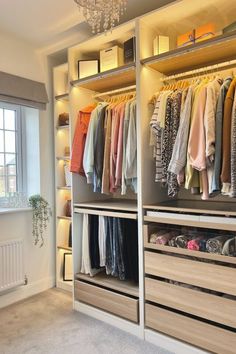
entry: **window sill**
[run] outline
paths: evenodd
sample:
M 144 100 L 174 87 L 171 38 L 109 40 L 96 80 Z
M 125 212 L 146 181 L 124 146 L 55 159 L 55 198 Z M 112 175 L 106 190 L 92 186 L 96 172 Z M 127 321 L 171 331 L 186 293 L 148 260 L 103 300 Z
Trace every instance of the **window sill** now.
M 0 215 L 5 214 L 14 213 L 23 212 L 32 211 L 32 209 L 28 207 L 24 208 L 1 208 L 0 206 Z

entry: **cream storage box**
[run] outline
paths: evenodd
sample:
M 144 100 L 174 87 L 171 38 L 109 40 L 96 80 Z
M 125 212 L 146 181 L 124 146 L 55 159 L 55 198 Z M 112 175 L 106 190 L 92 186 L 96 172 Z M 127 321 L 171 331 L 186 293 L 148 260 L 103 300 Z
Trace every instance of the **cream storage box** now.
M 102 72 L 116 68 L 123 65 L 124 63 L 124 53 L 123 49 L 118 46 L 113 46 L 113 47 L 100 51 L 100 71 Z
M 99 71 L 99 60 L 95 59 L 91 59 L 93 60 L 79 60 L 78 63 L 78 78 L 80 79 L 84 78 L 97 74 Z
M 168 36 L 158 35 L 158 37 L 157 35 L 153 41 L 153 55 L 158 55 L 163 53 L 169 51 L 170 47 L 169 41 L 169 37 Z

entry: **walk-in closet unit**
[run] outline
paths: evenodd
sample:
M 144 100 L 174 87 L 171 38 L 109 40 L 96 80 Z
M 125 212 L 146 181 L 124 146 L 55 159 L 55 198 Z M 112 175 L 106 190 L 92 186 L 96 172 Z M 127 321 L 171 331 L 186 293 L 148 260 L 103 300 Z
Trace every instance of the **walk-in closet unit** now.
M 103 171 L 95 171 L 96 162 L 91 166 L 89 158 L 89 147 L 93 149 L 93 155 L 100 156 L 100 145 L 95 143 L 97 136 L 86 132 L 91 141 L 85 144 L 85 152 L 83 158 L 85 176 L 76 172 L 72 173 L 73 237 L 73 271 L 74 279 L 73 292 L 74 308 L 160 345 L 177 353 L 190 353 L 202 350 L 218 353 L 235 353 L 236 343 L 236 310 L 235 253 L 230 251 L 230 242 L 235 243 L 236 219 L 236 209 L 232 191 L 221 193 L 220 186 L 213 188 L 212 180 L 216 161 L 209 165 L 193 169 L 189 161 L 192 152 L 198 156 L 202 129 L 209 134 L 209 149 L 218 147 L 224 165 L 226 149 L 233 150 L 232 140 L 224 135 L 219 149 L 219 136 L 210 136 L 216 128 L 206 124 L 207 120 L 202 117 L 202 122 L 191 120 L 190 115 L 185 123 L 181 122 L 188 92 L 217 80 L 219 92 L 228 77 L 232 83 L 236 73 L 236 31 L 218 33 L 235 21 L 236 1 L 211 0 L 195 2 L 184 0 L 174 3 L 114 29 L 111 33 L 101 34 L 68 49 L 69 100 L 62 109 L 56 100 L 55 120 L 63 110 L 70 110 L 70 138 L 72 143 L 78 129 L 77 125 L 81 112 L 105 109 L 103 134 L 109 132 L 109 107 L 126 105 L 129 118 L 127 134 L 132 134 L 133 157 L 136 163 L 134 175 L 118 175 L 117 188 L 104 189 L 103 180 L 107 165 L 103 165 Z M 99 51 L 121 44 L 133 36 L 136 40 L 136 61 L 78 80 L 78 60 L 99 59 Z M 102 227 L 110 230 L 113 256 L 117 257 L 114 232 L 118 238 L 122 234 L 122 247 L 126 247 L 127 259 L 123 259 L 123 274 L 120 270 L 118 261 L 117 270 L 102 263 L 100 271 L 93 269 L 92 263 L 96 265 L 96 254 L 93 260 L 86 259 L 90 245 L 88 240 L 89 228 L 95 232 Z M 157 162 L 158 148 L 153 142 L 152 118 L 158 99 L 166 92 L 171 95 L 172 105 L 168 126 L 163 122 L 165 149 L 160 152 L 160 161 L 167 166 L 159 179 Z M 214 21 L 217 34 L 206 40 L 199 40 L 192 44 L 176 48 L 177 36 Z M 168 36 L 170 41 L 170 51 L 153 56 L 153 41 L 157 35 Z M 184 161 L 178 173 L 168 171 L 173 152 Z M 128 272 L 130 258 L 137 259 L 138 280 Z M 178 123 L 171 120 L 177 109 L 181 110 Z M 136 233 L 132 248 L 126 239 L 135 233 Z M 177 177 L 181 179 L 185 170 L 185 185 L 181 186 Z M 191 239 L 195 240 L 189 248 L 182 246 Z M 155 242 L 158 236 L 166 235 L 161 242 Z M 196 95 L 191 97 L 190 107 L 194 102 Z M 115 151 L 116 160 L 120 158 L 119 151 Z M 62 201 L 58 195 L 59 213 Z M 106 155 L 106 142 L 101 153 Z M 178 137 L 180 145 L 174 145 Z M 228 246 L 222 247 L 223 239 Z M 58 154 L 63 156 L 63 151 L 58 150 Z M 181 150 L 184 140 L 186 147 Z M 220 179 L 227 185 L 229 181 Z M 125 148 L 129 149 L 130 145 L 126 143 Z M 58 233 L 61 224 L 58 220 Z M 94 242 L 94 249 L 99 246 Z M 153 154 L 153 144 L 156 148 Z

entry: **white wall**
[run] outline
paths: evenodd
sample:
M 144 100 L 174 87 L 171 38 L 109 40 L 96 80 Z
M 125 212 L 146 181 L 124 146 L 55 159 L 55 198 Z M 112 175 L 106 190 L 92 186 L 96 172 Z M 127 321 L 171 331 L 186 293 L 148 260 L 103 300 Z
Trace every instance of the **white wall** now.
M 28 285 L 20 288 L 8 294 L 0 295 L 0 307 L 21 299 L 55 285 L 55 259 L 54 222 L 52 217 L 46 236 L 47 242 L 41 249 L 34 245 L 31 233 L 31 212 L 19 212 L 12 214 L 0 214 L 0 241 L 12 238 L 22 237 L 25 241 L 26 271 L 29 281 Z M 46 58 L 41 57 L 32 46 L 4 33 L 0 33 L 1 52 L 0 59 L 0 70 L 12 74 L 46 83 L 46 87 L 49 88 L 47 80 L 48 76 Z M 54 174 L 53 143 L 53 125 L 51 107 L 49 104 L 46 112 L 40 112 L 39 122 L 40 136 L 40 178 L 41 196 L 45 197 L 54 211 Z

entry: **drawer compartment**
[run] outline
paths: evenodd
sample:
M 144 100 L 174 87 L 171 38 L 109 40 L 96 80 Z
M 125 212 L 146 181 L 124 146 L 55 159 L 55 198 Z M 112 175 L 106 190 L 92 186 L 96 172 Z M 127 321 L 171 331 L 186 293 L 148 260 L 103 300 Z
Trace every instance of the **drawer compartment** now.
M 236 346 L 236 334 L 232 332 L 185 316 L 166 310 L 157 307 L 146 303 L 145 308 L 145 318 L 146 326 L 153 329 L 189 343 L 194 345 L 216 353 L 229 354 L 234 354 Z
M 146 300 L 169 307 L 200 317 L 235 328 L 236 328 L 236 301 L 219 296 L 213 295 L 176 285 L 175 285 L 149 278 L 145 278 L 145 300 Z
M 75 300 L 77 300 L 91 305 L 124 318 L 137 323 L 138 321 L 138 299 L 134 299 L 130 297 L 123 295 L 95 286 L 86 283 L 81 281 L 75 281 Z
M 197 286 L 236 296 L 236 283 L 235 281 L 236 269 L 234 268 L 187 259 L 145 251 L 145 270 L 146 274 L 157 276 Z

